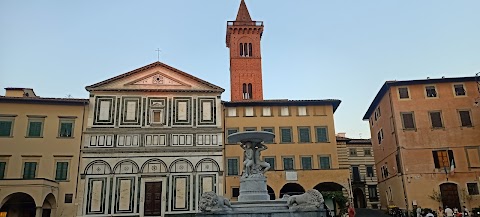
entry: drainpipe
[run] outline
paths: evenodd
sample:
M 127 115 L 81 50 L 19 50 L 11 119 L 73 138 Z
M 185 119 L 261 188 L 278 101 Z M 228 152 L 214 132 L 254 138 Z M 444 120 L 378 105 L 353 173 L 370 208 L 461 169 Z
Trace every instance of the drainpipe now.
M 391 91 L 389 88 L 389 98 L 391 113 L 392 115 L 393 127 L 395 131 L 394 136 L 395 134 L 395 140 L 397 151 L 396 151 L 399 156 L 399 157 L 394 159 L 399 160 L 400 160 L 399 164 L 396 166 L 400 165 L 402 169 L 401 171 L 399 167 L 398 169 L 397 167 L 397 175 L 400 170 L 400 174 L 403 188 L 405 207 L 406 205 L 406 216 L 408 217 L 409 215 L 409 206 L 407 196 L 406 184 L 405 184 L 403 168 L 404 169 L 403 161 L 401 152 L 401 148 L 399 144 L 398 137 L 398 133 L 396 129 L 395 114 L 393 108 L 393 107 Z

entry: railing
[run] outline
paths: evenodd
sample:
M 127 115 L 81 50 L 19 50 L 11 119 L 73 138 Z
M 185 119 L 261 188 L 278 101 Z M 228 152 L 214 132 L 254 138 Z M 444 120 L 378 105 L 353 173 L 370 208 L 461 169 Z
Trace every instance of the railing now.
M 243 25 L 244 26 L 263 26 L 263 21 L 227 21 L 227 26 L 239 26 Z

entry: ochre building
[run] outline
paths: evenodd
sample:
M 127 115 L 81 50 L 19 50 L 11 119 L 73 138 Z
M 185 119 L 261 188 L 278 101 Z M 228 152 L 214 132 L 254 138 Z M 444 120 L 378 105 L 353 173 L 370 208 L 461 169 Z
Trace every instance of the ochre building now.
M 479 97 L 478 84 L 473 77 L 448 78 L 398 81 L 387 81 L 380 89 L 363 118 L 369 121 L 376 168 L 378 173 L 381 207 L 392 205 L 411 210 L 416 205 L 437 210 L 439 206 L 460 207 L 474 208 L 480 206 L 480 198 L 478 185 L 480 172 L 479 148 L 480 144 L 480 108 L 478 104 Z
M 27 88 L 6 88 L 6 95 L 0 97 L 0 216 L 7 216 L 11 217 L 20 216 L 52 217 L 75 216 L 76 192 L 83 122 L 87 109 L 88 100 L 84 99 L 56 98 L 47 98 L 36 96 L 34 90 Z
M 239 144 L 228 143 L 228 135 L 238 132 L 251 131 L 267 131 L 275 134 L 274 141 L 264 141 L 268 149 L 262 152 L 262 158 L 272 166 L 266 174 L 269 193 L 272 199 L 282 198 L 286 194 L 291 195 L 300 194 L 310 189 L 316 189 L 323 192 L 337 192 L 340 196 L 350 197 L 349 168 L 340 168 L 337 153 L 337 146 L 334 127 L 334 113 L 340 104 L 340 100 L 263 100 L 262 76 L 260 42 L 264 27 L 262 21 L 253 21 L 243 0 L 242 1 L 235 21 L 228 21 L 227 28 L 226 42 L 230 52 L 230 58 L 231 102 L 224 102 L 225 154 L 226 175 L 225 184 L 225 196 L 235 201 L 239 194 L 239 180 L 243 170 L 243 150 Z M 327 205 L 332 209 L 339 208 L 337 204 L 327 197 Z

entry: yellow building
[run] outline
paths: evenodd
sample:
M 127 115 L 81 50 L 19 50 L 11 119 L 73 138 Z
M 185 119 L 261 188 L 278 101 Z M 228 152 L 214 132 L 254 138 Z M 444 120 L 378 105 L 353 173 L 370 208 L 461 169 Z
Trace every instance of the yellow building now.
M 24 88 L 6 88 L 6 95 L 0 97 L 0 216 L 12 217 L 19 216 L 75 216 L 75 203 L 81 139 L 83 122 L 89 100 L 83 99 L 57 98 L 45 98 L 36 96 L 32 89 Z
M 478 186 L 480 167 L 480 127 L 480 108 L 474 105 L 479 99 L 478 85 L 474 77 L 461 77 L 459 78 L 448 78 L 401 81 L 387 81 L 382 87 L 371 104 L 363 118 L 369 120 L 376 168 L 378 173 L 381 204 L 384 209 L 388 205 L 394 205 L 411 210 L 415 205 L 437 209 L 439 206 L 460 207 L 464 205 L 468 208 L 480 206 L 480 198 Z
M 262 152 L 263 159 L 271 165 L 270 171 L 266 172 L 268 189 L 271 199 L 282 198 L 284 194 L 293 195 L 302 193 L 309 189 L 316 189 L 322 192 L 329 191 L 338 191 L 348 197 L 349 193 L 349 168 L 340 168 L 337 155 L 337 146 L 334 127 L 334 112 L 340 104 L 340 100 L 262 100 L 255 101 L 224 102 L 226 144 L 225 149 L 226 176 L 225 195 L 235 201 L 239 194 L 239 182 L 243 166 L 243 149 L 237 144 L 230 144 L 227 139 L 228 135 L 236 132 L 251 131 L 267 131 L 275 134 L 274 141 L 264 141 L 268 149 Z M 332 209 L 334 204 L 330 201 L 326 204 Z

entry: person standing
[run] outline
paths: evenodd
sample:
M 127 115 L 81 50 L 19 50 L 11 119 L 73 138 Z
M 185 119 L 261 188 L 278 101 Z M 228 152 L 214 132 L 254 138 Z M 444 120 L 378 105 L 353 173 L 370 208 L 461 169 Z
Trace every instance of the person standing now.
M 445 216 L 448 217 L 453 217 L 454 215 L 454 213 L 452 209 L 447 206 L 446 207 L 444 213 Z
M 470 214 L 467 208 L 465 207 L 467 206 L 463 206 L 463 212 L 462 210 L 463 214 L 463 217 L 470 216 L 469 214 Z
M 356 215 L 354 207 L 349 203 L 351 202 L 347 202 L 346 205 L 348 209 L 347 208 L 348 216 L 349 217 L 355 217 L 355 213 Z
M 417 217 L 421 217 L 421 208 L 419 205 L 416 210 L 416 215 Z

